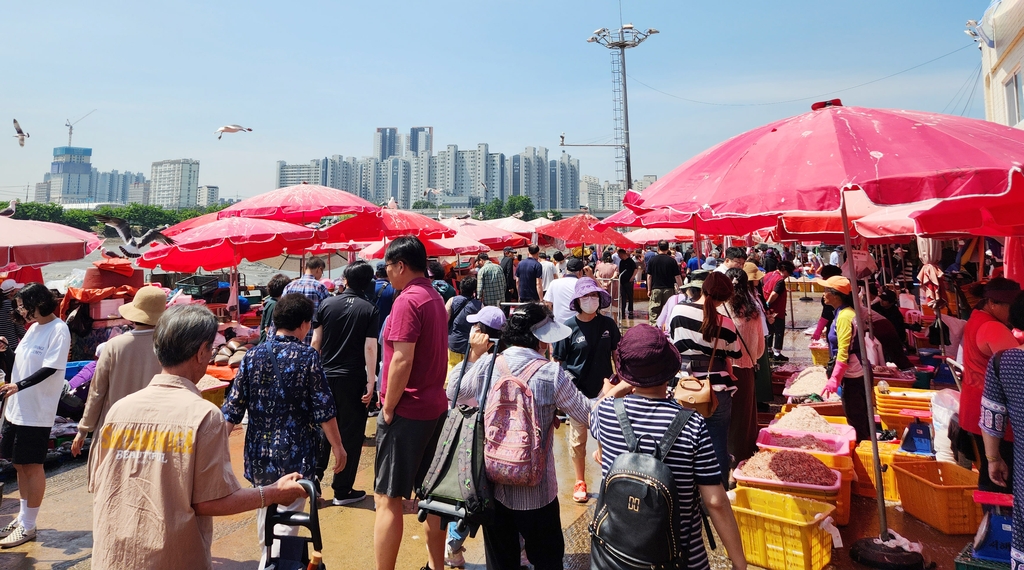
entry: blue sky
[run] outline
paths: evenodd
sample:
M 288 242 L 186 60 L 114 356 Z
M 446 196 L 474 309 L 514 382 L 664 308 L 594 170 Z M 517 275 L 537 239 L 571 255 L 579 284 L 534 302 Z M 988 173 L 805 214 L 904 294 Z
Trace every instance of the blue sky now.
M 24 193 L 24 184 L 42 181 L 55 147 L 67 144 L 65 122 L 99 109 L 75 127 L 74 145 L 93 147 L 93 163 L 101 170 L 150 172 L 151 162 L 184 157 L 201 160 L 200 184 L 217 184 L 225 197 L 248 196 L 272 189 L 275 161 L 300 162 L 329 155 L 368 156 L 376 126 L 434 125 L 436 145 L 490 143 L 492 152 L 519 153 L 526 146 L 546 146 L 556 158 L 560 132 L 568 142 L 610 142 L 612 132 L 610 56 L 608 50 L 585 41 L 594 29 L 620 25 L 620 3 L 608 0 L 373 2 L 178 2 L 5 2 L 0 11 L 8 31 L 0 45 L 0 123 L 7 130 L 15 117 L 32 136 L 23 149 L 9 136 L 0 137 L 0 201 Z M 963 22 L 981 17 L 987 1 L 894 2 L 890 1 L 683 2 L 679 0 L 622 1 L 622 21 L 662 32 L 627 54 L 633 175 L 666 173 L 696 153 L 748 128 L 807 111 L 813 100 L 760 106 L 835 91 L 898 72 L 970 44 Z M 881 82 L 831 95 L 850 105 L 943 111 L 984 118 L 983 88 L 979 84 L 971 106 L 949 104 L 981 60 L 977 48 L 968 47 L 938 61 Z M 566 149 L 580 160 L 583 173 L 614 179 L 613 149 Z M 216 138 L 212 131 L 228 122 L 249 126 L 255 131 Z M 694 104 L 652 90 L 637 81 L 681 97 L 736 106 Z

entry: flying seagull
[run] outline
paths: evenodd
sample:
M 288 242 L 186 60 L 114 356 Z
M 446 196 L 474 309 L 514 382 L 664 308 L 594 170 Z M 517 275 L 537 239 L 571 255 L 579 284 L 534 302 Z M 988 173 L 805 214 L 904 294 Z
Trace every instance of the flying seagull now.
M 251 128 L 247 128 L 236 124 L 229 125 L 223 126 L 216 130 L 214 134 L 218 134 L 218 140 L 221 139 L 223 134 L 226 133 L 247 132 L 251 132 L 253 130 Z
M 135 259 L 142 256 L 142 248 L 148 244 L 155 242 L 170 245 L 177 243 L 156 229 L 151 229 L 145 232 L 138 239 L 134 236 L 128 223 L 123 219 L 95 214 L 96 220 L 115 229 L 124 242 L 119 248 L 122 256 L 104 249 L 103 254 L 109 257 L 125 257 Z
M 16 134 L 14 137 L 18 138 L 20 147 L 24 147 L 26 138 L 29 138 L 30 135 L 26 132 L 23 131 L 16 119 L 14 119 L 13 123 Z
M 0 211 L 0 217 L 11 217 L 15 212 L 18 201 L 17 197 L 9 202 L 9 206 Z

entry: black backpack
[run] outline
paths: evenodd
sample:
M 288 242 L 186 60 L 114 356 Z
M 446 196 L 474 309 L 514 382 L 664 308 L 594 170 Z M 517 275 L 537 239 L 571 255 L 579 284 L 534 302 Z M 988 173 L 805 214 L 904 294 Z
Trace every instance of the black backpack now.
M 596 507 L 595 517 L 590 526 L 592 542 L 591 553 L 591 568 L 595 570 L 612 570 L 640 568 L 659 570 L 686 568 L 688 544 L 680 544 L 681 520 L 675 478 L 670 468 L 663 461 L 694 410 L 681 409 L 652 454 L 639 451 L 639 442 L 630 425 L 622 399 L 614 399 L 614 408 L 629 451 L 616 457 L 604 479 Z

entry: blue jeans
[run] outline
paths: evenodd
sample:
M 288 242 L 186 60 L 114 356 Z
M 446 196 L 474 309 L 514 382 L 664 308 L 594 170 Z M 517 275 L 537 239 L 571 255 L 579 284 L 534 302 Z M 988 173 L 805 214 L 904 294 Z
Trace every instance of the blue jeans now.
M 719 464 L 722 476 L 723 483 L 727 489 L 731 464 L 731 459 L 728 451 L 729 429 L 732 417 L 732 392 L 727 390 L 714 392 L 718 400 L 717 408 L 711 417 L 705 420 L 717 460 Z

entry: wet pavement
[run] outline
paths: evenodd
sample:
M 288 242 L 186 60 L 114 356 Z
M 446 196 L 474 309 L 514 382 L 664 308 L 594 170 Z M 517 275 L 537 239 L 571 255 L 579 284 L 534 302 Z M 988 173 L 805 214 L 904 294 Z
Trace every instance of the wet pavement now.
M 39 517 L 38 540 L 0 552 L 0 570 L 40 568 L 85 570 L 91 568 L 92 518 L 92 496 L 87 492 L 85 462 L 78 458 L 48 470 L 47 489 Z M 319 511 L 324 542 L 324 561 L 328 568 L 373 569 L 373 501 L 369 497 L 360 503 L 347 507 L 329 507 Z M 581 506 L 571 500 L 573 474 L 563 427 L 555 441 L 561 515 L 566 542 L 565 569 L 584 569 L 589 567 L 589 536 L 587 530 L 595 500 Z M 255 517 L 252 513 L 215 518 L 213 547 L 214 567 L 219 570 L 256 569 L 260 553 L 257 546 Z M 947 536 L 937 532 L 894 506 L 887 507 L 890 527 L 903 536 L 923 544 L 926 559 L 934 561 L 939 569 L 954 569 L 954 556 L 972 539 L 969 535 Z M 849 545 L 858 538 L 878 535 L 879 526 L 875 500 L 853 496 L 850 525 L 840 528 L 845 547 L 834 551 L 832 568 L 860 568 L 848 557 Z M 795 363 L 808 363 L 807 338 L 801 331 L 816 322 L 818 314 L 817 294 L 811 294 L 815 302 L 796 302 L 795 329 L 788 333 L 784 351 Z M 399 569 L 419 569 L 426 563 L 422 526 L 417 522 L 414 507 L 410 501 L 405 518 L 404 539 L 398 562 Z M 366 438 L 356 481 L 356 489 L 372 490 L 375 422 L 372 417 L 367 423 Z M 18 498 L 15 482 L 9 481 L 0 507 L 0 526 L 6 525 L 17 512 Z M 466 569 L 479 570 L 485 568 L 482 536 L 466 541 Z M 230 436 L 232 463 L 237 476 L 242 480 L 242 459 L 243 427 L 238 427 Z M 600 470 L 596 463 L 587 463 L 587 479 L 592 497 L 598 489 Z M 710 557 L 715 570 L 731 567 L 720 546 Z M 323 488 L 329 488 L 329 476 Z

